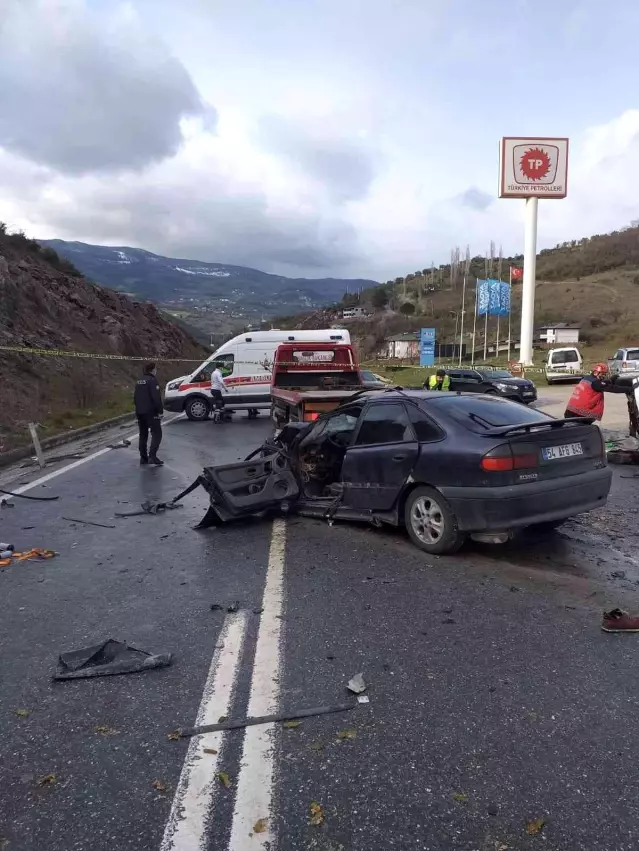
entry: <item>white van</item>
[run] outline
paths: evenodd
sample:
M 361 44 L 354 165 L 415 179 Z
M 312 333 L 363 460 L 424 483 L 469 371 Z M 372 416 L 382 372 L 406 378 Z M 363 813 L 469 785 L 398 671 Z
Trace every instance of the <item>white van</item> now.
M 224 398 L 227 409 L 255 411 L 260 408 L 270 407 L 270 389 L 272 366 L 276 349 L 282 343 L 291 341 L 300 342 L 335 342 L 341 344 L 350 344 L 350 335 L 347 330 L 337 329 L 321 330 L 276 330 L 247 332 L 237 336 L 226 342 L 191 374 L 167 382 L 164 397 L 164 408 L 171 412 L 185 412 L 190 420 L 204 420 L 208 418 L 212 408 L 210 388 L 211 375 L 216 366 L 220 366 L 228 391 Z
M 573 382 L 583 374 L 583 362 L 582 357 L 578 349 L 574 347 L 567 347 L 549 350 L 546 362 L 544 366 L 544 371 L 548 385 L 562 381 Z

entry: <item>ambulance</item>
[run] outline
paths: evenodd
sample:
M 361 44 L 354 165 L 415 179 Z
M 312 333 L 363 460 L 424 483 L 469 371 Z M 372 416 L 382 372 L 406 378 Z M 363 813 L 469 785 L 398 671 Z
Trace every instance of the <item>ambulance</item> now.
M 201 421 L 208 418 L 212 410 L 212 399 L 210 391 L 211 374 L 219 365 L 228 391 L 224 397 L 226 410 L 247 410 L 252 417 L 261 408 L 271 408 L 270 388 L 275 351 L 282 342 L 314 342 L 350 344 L 350 333 L 344 329 L 308 330 L 273 330 L 248 332 L 237 336 L 226 342 L 192 373 L 169 381 L 165 387 L 164 408 L 170 412 L 184 412 L 190 420 Z

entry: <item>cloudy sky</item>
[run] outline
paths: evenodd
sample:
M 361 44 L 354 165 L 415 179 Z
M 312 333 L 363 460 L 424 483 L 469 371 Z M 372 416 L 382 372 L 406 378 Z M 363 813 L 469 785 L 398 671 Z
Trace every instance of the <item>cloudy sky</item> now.
M 571 137 L 569 199 L 540 202 L 540 243 L 544 245 L 621 227 L 639 218 L 639 60 L 636 47 L 639 4 L 630 0 L 383 0 L 0 0 L 0 219 L 35 236 L 142 247 L 163 254 L 246 265 L 289 275 L 370 277 L 381 280 L 446 260 L 454 244 L 483 254 L 492 238 L 508 254 L 522 251 L 523 201 L 497 200 L 498 139 L 503 135 Z

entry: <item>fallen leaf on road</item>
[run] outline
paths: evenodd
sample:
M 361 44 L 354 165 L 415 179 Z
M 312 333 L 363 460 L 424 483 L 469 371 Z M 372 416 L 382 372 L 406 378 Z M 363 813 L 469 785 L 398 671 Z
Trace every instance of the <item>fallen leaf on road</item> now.
M 495 851 L 509 851 L 509 846 L 500 842 L 496 842 L 495 845 Z
M 255 824 L 253 828 L 253 832 L 259 834 L 266 832 L 268 822 L 267 818 L 260 818 Z
M 217 772 L 216 776 L 220 782 L 225 788 L 229 788 L 231 785 L 231 780 L 227 772 Z
M 458 802 L 466 802 L 468 799 L 468 795 L 464 793 L 454 793 L 453 796 L 454 800 Z
M 116 729 L 106 725 L 99 725 L 94 728 L 96 733 L 108 736 L 112 735 L 116 735 L 120 732 Z
M 526 824 L 526 830 L 527 834 L 532 836 L 537 835 L 542 831 L 546 823 L 545 819 L 542 817 L 531 821 Z
M 203 748 L 203 752 L 210 755 L 217 755 L 219 751 L 213 748 Z
M 324 813 L 322 808 L 320 804 L 316 802 L 311 802 L 310 807 L 310 817 L 309 824 L 313 826 L 317 826 L 321 825 L 324 821 Z
M 309 745 L 309 749 L 316 751 L 320 751 L 324 750 L 325 745 L 321 742 L 314 742 Z
M 55 783 L 57 778 L 55 774 L 49 774 L 41 777 L 38 781 L 38 785 L 41 786 L 50 785 Z
M 287 729 L 293 729 L 297 728 L 301 725 L 301 721 L 295 720 L 288 720 L 283 723 L 283 727 Z
M 160 792 L 164 792 L 166 791 L 166 787 L 165 783 L 159 780 L 154 780 L 152 783 L 152 787 L 158 791 Z
M 216 722 L 220 724 L 228 721 L 228 716 L 224 715 L 223 715 L 218 718 L 218 722 Z
M 17 709 L 16 711 L 15 709 L 15 714 L 19 717 L 25 718 L 29 716 L 29 711 L 25 709 Z
M 346 729 L 337 732 L 337 738 L 343 740 L 356 738 L 357 732 L 355 729 Z
M 180 732 L 179 730 L 175 730 L 173 731 L 172 731 L 167 734 L 167 738 L 171 741 L 173 741 L 180 740 L 181 736 L 180 737 Z

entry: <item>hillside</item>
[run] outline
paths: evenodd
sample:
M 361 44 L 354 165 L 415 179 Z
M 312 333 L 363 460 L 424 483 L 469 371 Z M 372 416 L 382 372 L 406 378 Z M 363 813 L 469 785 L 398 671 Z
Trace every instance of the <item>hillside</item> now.
M 126 247 L 110 247 L 58 240 L 40 240 L 41 244 L 52 248 L 60 255 L 68 259 L 86 276 L 97 283 L 161 305 L 190 324 L 209 333 L 225 329 L 229 331 L 235 326 L 281 313 L 312 309 L 341 299 L 346 290 L 351 291 L 376 284 L 371 280 L 317 279 L 293 279 L 239 266 L 165 257 L 140 249 Z
M 193 340 L 185 331 L 163 317 L 153 304 L 136 302 L 124 295 L 92 284 L 52 251 L 21 235 L 8 236 L 0 226 L 0 346 L 20 346 L 156 358 L 188 358 L 197 361 L 206 355 L 206 349 Z M 43 435 L 119 413 L 130 408 L 132 382 L 141 369 L 141 363 L 113 360 L 72 359 L 64 357 L 27 355 L 0 351 L 0 385 L 3 389 L 0 410 L 0 450 L 11 448 L 26 441 L 28 421 L 38 421 L 49 427 Z M 184 365 L 165 363 L 159 366 L 159 380 L 163 382 L 184 371 Z
M 582 342 L 596 350 L 600 357 L 618 345 L 639 343 L 639 227 L 635 226 L 604 235 L 598 235 L 543 250 L 538 254 L 535 317 L 536 326 L 557 322 L 580 325 Z M 364 290 L 357 302 L 367 307 L 372 314 L 368 319 L 347 324 L 356 335 L 364 356 L 371 355 L 380 348 L 386 335 L 434 325 L 439 342 L 453 342 L 458 339 L 460 314 L 462 305 L 462 265 L 443 264 L 397 278 L 377 287 Z M 485 257 L 470 258 L 465 307 L 464 342 L 469 346 L 473 320 L 476 277 L 484 277 L 487 273 Z M 330 311 L 314 311 L 301 316 L 280 318 L 283 327 L 299 324 L 303 327 L 318 327 L 338 320 L 342 313 L 337 309 Z M 522 283 L 514 280 L 512 294 L 512 339 L 519 339 Z M 509 265 L 522 266 L 522 256 L 502 259 L 502 277 L 507 280 Z M 496 339 L 497 320 L 491 317 L 488 327 L 488 341 Z M 484 319 L 477 320 L 477 345 L 483 345 Z M 507 320 L 501 319 L 500 340 L 507 335 Z M 493 264 L 492 276 L 498 276 L 496 259 Z M 356 303 L 351 297 L 345 303 Z

